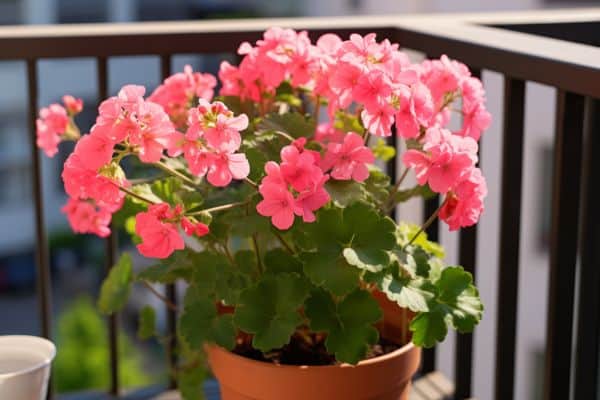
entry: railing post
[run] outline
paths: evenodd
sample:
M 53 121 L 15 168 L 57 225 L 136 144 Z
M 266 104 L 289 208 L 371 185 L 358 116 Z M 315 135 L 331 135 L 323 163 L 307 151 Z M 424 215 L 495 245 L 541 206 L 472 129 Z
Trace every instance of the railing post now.
M 600 149 L 600 100 L 588 99 L 587 124 L 586 133 L 583 178 L 583 195 L 581 219 L 582 223 L 580 246 L 581 257 L 579 281 L 578 320 L 575 359 L 574 399 L 598 400 L 600 397 L 597 384 L 600 371 L 600 289 L 600 209 L 596 206 L 600 193 L 597 179 L 600 175 L 600 164 L 596 159 L 596 155 Z
M 167 349 L 168 365 L 170 369 L 169 374 L 170 377 L 169 384 L 170 389 L 175 389 L 177 386 L 177 381 L 174 376 L 173 372 L 177 365 L 177 312 L 167 307 L 167 326 L 168 336 Z M 172 67 L 172 60 L 171 55 L 163 55 L 160 57 L 161 63 L 161 76 L 163 80 L 171 75 Z M 171 284 L 167 284 L 165 288 L 166 292 L 166 296 L 172 304 L 177 304 L 177 292 L 176 283 Z
M 36 124 L 38 103 L 38 75 L 36 59 L 28 59 L 26 63 L 28 88 L 28 102 L 30 145 L 32 180 L 32 190 L 35 213 L 35 234 L 36 274 L 36 283 L 41 334 L 45 338 L 52 340 L 51 316 L 51 276 L 48 244 L 45 226 L 42 175 L 41 162 L 37 146 Z M 52 399 L 53 393 L 51 385 L 49 385 L 47 399 Z
M 114 313 L 108 317 L 109 339 L 110 378 L 110 393 L 116 397 L 119 393 L 119 373 L 118 332 L 119 326 L 117 313 Z M 108 60 L 104 57 L 99 57 L 96 59 L 97 65 L 97 79 L 99 103 L 108 98 Z M 116 252 L 118 248 L 116 227 L 111 224 L 111 234 L 105 240 L 105 271 L 107 275 L 115 263 L 116 259 Z
M 546 350 L 546 363 L 544 393 L 544 400 L 563 400 L 569 398 L 570 392 L 573 313 L 577 256 L 578 225 L 579 216 L 582 146 L 584 115 L 584 97 L 570 92 L 559 91 L 557 96 L 556 131 L 554 154 L 554 171 L 552 204 L 552 230 L 550 246 L 550 283 L 548 301 L 548 316 Z
M 462 334 L 457 333 L 456 340 L 455 369 L 455 391 L 454 398 L 458 400 L 468 399 L 472 396 L 473 333 L 467 333 Z M 477 226 L 470 227 L 461 229 L 459 239 L 459 263 L 464 269 L 472 274 L 475 282 L 477 247 Z M 481 70 L 471 68 L 473 76 L 481 79 Z M 481 142 L 480 140 L 478 153 L 479 159 L 479 166 L 481 166 Z
M 498 267 L 499 273 L 496 339 L 495 400 L 512 400 L 514 396 L 516 333 L 520 243 L 521 197 L 522 186 L 525 96 L 525 82 L 505 75 L 504 90 L 502 169 L 499 262 Z

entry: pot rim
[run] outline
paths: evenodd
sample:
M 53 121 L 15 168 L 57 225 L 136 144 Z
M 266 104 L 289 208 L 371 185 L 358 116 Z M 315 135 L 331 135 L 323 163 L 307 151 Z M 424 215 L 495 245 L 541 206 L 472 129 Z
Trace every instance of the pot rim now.
M 346 363 L 330 365 L 300 365 L 278 364 L 256 360 L 239 355 L 216 344 L 206 344 L 207 348 L 211 348 L 220 352 L 225 353 L 230 357 L 239 359 L 243 362 L 249 363 L 249 364 L 266 368 L 274 368 L 297 369 L 305 370 L 308 369 L 315 369 L 324 370 L 328 369 L 351 368 L 365 367 L 374 364 L 381 363 L 400 356 L 418 348 L 411 341 L 405 345 L 391 352 L 375 357 L 360 361 L 355 365 Z

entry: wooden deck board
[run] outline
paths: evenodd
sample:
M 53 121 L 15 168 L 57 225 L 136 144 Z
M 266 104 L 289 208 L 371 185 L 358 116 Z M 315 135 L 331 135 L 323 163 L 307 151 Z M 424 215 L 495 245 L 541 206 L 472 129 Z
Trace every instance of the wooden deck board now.
M 418 379 L 413 382 L 413 386 L 409 400 L 446 400 L 451 398 L 454 390 L 454 385 L 440 371 L 436 371 Z M 218 384 L 214 381 L 209 381 L 206 385 L 207 400 L 219 400 L 219 393 Z M 170 391 L 148 399 L 151 400 L 182 400 L 177 391 Z M 476 400 L 473 398 L 470 400 Z

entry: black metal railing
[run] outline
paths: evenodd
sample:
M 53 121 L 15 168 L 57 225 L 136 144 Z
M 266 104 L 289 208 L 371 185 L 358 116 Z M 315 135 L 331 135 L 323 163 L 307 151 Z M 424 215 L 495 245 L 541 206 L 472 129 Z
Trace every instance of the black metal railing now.
M 549 292 L 544 400 L 566 400 L 573 389 L 575 399 L 598 399 L 600 314 L 600 213 L 594 203 L 598 189 L 594 178 L 600 176 L 600 164 L 592 160 L 600 150 L 600 49 L 596 48 L 600 29 L 600 9 L 575 12 L 538 12 L 534 14 L 516 14 L 296 19 L 202 22 L 81 25 L 46 27 L 0 27 L 0 60 L 24 60 L 26 64 L 30 118 L 33 193 L 35 214 L 39 309 L 43 336 L 51 337 L 50 275 L 41 183 L 41 165 L 35 143 L 35 121 L 38 104 L 38 60 L 47 58 L 92 57 L 97 61 L 98 97 L 102 99 L 108 95 L 108 61 L 111 57 L 127 55 L 155 55 L 160 57 L 161 75 L 166 78 L 171 72 L 171 57 L 176 54 L 234 53 L 240 42 L 256 40 L 265 28 L 275 25 L 306 29 L 314 36 L 329 31 L 345 36 L 352 32 L 372 32 L 430 56 L 445 54 L 465 62 L 478 76 L 487 69 L 504 75 L 503 145 L 499 236 L 499 266 L 494 399 L 500 400 L 514 399 L 524 145 L 525 93 L 527 82 L 539 82 L 557 89 Z M 455 399 L 472 397 L 473 357 L 473 335 L 459 335 L 456 342 L 455 371 Z M 477 235 L 477 227 L 461 231 L 459 245 L 459 261 L 472 273 L 476 272 L 477 247 L 487 239 Z M 109 319 L 111 364 L 111 394 L 119 394 L 117 341 L 118 315 Z M 436 354 L 433 348 L 424 352 L 422 371 L 427 373 L 436 369 Z M 109 269 L 114 260 L 116 238 L 112 235 L 106 242 L 106 264 Z M 439 198 L 425 201 L 424 210 L 428 215 L 438 207 Z M 176 328 L 174 312 L 168 310 L 167 326 L 172 337 Z M 439 239 L 439 226 L 433 223 L 427 231 L 433 240 Z M 174 286 L 167 286 L 167 295 L 173 302 L 177 298 Z M 169 344 L 170 364 L 176 363 L 173 341 Z M 571 359 L 574 352 L 574 374 L 571 380 Z M 396 159 L 389 164 L 394 176 Z

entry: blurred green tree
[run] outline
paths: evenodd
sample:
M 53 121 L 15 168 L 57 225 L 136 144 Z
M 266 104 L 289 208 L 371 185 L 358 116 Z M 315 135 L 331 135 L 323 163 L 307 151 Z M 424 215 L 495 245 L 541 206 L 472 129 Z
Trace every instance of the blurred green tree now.
M 106 325 L 89 296 L 83 296 L 74 300 L 60 316 L 58 321 L 57 354 L 53 367 L 54 387 L 57 392 L 67 392 L 80 390 L 105 389 L 109 387 L 109 355 L 108 334 Z M 142 355 L 123 332 L 119 335 L 119 377 L 121 384 L 125 387 L 131 387 L 149 384 L 153 379 L 144 372 Z

